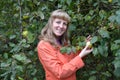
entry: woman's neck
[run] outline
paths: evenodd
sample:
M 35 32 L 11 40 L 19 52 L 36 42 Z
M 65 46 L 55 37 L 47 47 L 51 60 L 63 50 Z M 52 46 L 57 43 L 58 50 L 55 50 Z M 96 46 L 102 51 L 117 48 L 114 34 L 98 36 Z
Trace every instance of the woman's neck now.
M 55 36 L 56 42 L 56 44 L 60 45 L 61 47 L 62 43 L 62 36 Z
M 58 39 L 56 40 L 57 44 L 62 45 L 62 43 L 61 39 Z

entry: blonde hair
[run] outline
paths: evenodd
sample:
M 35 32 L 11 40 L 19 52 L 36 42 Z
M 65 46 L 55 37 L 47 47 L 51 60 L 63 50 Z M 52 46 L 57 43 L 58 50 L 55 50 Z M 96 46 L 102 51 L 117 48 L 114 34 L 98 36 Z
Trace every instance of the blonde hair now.
M 41 34 L 39 38 L 40 40 L 44 40 L 49 42 L 53 45 L 57 46 L 56 40 L 55 36 L 52 31 L 52 25 L 53 21 L 55 18 L 59 18 L 67 21 L 67 22 L 69 26 L 70 20 L 70 16 L 64 11 L 60 9 L 56 10 L 52 12 L 47 24 L 46 24 L 44 28 L 42 29 Z M 68 39 L 68 26 L 67 29 L 65 33 L 61 36 L 61 41 L 62 45 L 68 44 L 69 40 Z

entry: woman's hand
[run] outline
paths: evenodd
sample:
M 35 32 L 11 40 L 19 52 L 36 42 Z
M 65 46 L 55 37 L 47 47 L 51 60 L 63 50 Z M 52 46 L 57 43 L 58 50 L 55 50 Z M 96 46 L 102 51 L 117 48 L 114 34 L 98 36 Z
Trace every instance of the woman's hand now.
M 81 58 L 87 55 L 93 51 L 93 47 L 92 49 L 90 41 L 92 39 L 91 36 L 88 36 L 86 40 L 86 44 L 85 48 L 81 51 L 79 55 Z
M 79 56 L 82 58 L 87 55 L 93 51 L 93 48 L 89 49 L 88 48 L 87 44 L 86 47 L 80 52 Z

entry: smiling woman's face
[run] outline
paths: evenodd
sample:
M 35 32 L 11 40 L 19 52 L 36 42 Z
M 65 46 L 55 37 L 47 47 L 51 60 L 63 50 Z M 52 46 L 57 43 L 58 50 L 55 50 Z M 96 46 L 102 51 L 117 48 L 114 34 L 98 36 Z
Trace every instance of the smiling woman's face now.
M 64 19 L 55 18 L 53 21 L 53 23 L 52 30 L 56 37 L 58 37 L 62 36 L 65 32 L 67 28 L 67 23 L 68 25 L 67 21 L 63 20 Z

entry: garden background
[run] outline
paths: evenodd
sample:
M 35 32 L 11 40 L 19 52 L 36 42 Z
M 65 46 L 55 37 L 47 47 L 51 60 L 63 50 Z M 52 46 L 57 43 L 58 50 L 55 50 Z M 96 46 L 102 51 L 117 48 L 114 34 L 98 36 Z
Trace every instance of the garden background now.
M 84 59 L 86 66 L 83 68 L 77 71 L 77 80 L 119 80 L 120 78 L 120 0 L 0 0 L 0 80 L 44 80 L 45 76 L 43 68 L 38 59 L 36 47 L 39 40 L 38 39 L 38 34 L 39 36 L 41 30 L 45 25 L 46 24 L 51 12 L 54 10 L 58 9 L 62 9 L 66 11 L 71 17 L 72 20 L 69 28 L 70 32 L 70 39 L 73 46 L 80 49 L 83 47 L 84 43 L 84 38 L 88 36 L 88 35 L 92 35 L 93 37 L 91 41 L 92 44 L 94 49 L 92 53 L 88 56 L 84 58 Z M 75 45 L 79 45 L 79 47 L 77 46 Z

